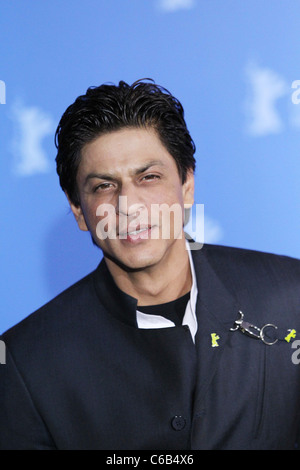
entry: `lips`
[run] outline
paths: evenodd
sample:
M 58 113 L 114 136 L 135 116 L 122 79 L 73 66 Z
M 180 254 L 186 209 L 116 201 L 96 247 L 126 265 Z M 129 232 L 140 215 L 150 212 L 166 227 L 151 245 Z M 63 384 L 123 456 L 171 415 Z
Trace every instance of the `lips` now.
M 141 233 L 149 229 L 148 226 L 147 228 L 143 228 L 133 231 L 127 233 L 127 235 L 131 236 L 132 235 L 136 235 Z
M 146 226 L 139 226 L 135 227 L 131 230 L 129 229 L 126 231 L 120 232 L 118 238 L 122 240 L 132 241 L 132 242 L 140 240 L 144 240 L 150 238 L 150 234 L 152 229 L 152 226 L 148 225 Z

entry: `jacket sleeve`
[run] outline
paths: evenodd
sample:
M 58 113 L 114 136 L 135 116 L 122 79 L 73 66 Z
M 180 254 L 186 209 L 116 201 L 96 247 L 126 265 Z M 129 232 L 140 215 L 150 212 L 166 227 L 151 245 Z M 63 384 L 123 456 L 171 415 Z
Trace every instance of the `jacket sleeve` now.
M 5 359 L 0 365 L 0 450 L 48 450 L 56 448 L 47 429 L 34 404 L 24 381 L 14 362 L 12 356 L 6 346 L 5 351 Z M 5 344 L 3 339 L 1 345 Z

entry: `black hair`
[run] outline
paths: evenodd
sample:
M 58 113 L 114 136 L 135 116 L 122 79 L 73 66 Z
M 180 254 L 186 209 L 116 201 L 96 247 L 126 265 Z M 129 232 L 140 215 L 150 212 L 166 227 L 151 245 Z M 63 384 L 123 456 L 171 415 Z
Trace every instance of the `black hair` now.
M 80 201 L 76 181 L 77 173 L 81 158 L 81 151 L 84 145 L 92 141 L 100 135 L 124 128 L 154 128 L 162 143 L 175 160 L 183 184 L 185 181 L 188 170 L 195 170 L 195 145 L 188 131 L 184 117 L 184 111 L 180 102 L 167 90 L 151 81 L 139 80 L 130 85 L 121 80 L 118 86 L 109 84 L 88 88 L 86 94 L 78 97 L 66 110 L 62 116 L 55 134 L 55 144 L 57 148 L 56 164 L 61 186 L 73 204 L 79 207 Z

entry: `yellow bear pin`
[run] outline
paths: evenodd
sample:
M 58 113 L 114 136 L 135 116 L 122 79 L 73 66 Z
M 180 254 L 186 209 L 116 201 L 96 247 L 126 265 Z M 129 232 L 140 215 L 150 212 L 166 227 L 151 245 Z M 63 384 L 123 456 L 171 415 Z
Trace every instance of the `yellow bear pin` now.
M 217 341 L 221 338 L 215 333 L 212 333 L 211 336 L 212 343 L 212 347 L 218 347 L 219 345 Z
M 284 338 L 287 342 L 290 342 L 291 339 L 296 337 L 296 330 L 294 329 L 290 330 L 292 329 L 287 330 L 291 332 Z

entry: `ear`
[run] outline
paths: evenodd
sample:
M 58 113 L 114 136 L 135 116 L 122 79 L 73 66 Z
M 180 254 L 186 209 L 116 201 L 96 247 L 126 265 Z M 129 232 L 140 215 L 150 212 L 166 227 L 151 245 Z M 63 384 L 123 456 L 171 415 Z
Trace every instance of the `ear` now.
M 183 185 L 183 193 L 184 205 L 185 209 L 187 209 L 191 208 L 194 203 L 194 175 L 193 170 L 189 170 L 186 175 L 186 179 Z
M 70 207 L 77 222 L 79 229 L 83 231 L 87 231 L 89 230 L 86 224 L 84 215 L 81 207 L 80 204 L 78 206 L 73 203 L 70 199 L 67 193 L 65 193 L 67 198 L 70 205 Z

